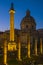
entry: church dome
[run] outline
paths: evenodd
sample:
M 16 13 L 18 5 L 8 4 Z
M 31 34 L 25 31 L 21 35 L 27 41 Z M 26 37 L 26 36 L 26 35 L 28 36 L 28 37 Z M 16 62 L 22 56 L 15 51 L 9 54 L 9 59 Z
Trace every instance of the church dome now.
M 30 29 L 34 28 L 35 30 L 36 26 L 36 23 L 34 18 L 30 15 L 30 11 L 28 9 L 26 12 L 26 16 L 22 19 L 20 26 L 21 24 L 21 29 L 26 29 L 26 28 Z

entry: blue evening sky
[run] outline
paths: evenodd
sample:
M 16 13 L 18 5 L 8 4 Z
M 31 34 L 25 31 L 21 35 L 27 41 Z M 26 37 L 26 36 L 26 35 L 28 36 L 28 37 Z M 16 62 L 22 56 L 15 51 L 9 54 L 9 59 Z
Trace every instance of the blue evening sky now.
M 33 16 L 35 20 L 37 25 L 36 28 L 38 29 L 43 28 L 43 0 L 0 0 L 0 31 L 4 31 L 9 29 L 10 28 L 9 24 L 10 26 L 10 20 L 9 11 L 12 1 L 14 4 L 14 8 L 16 11 L 14 19 L 15 19 L 14 24 L 15 22 L 15 28 L 20 29 L 20 23 L 22 19 L 26 14 L 26 10 L 29 9 L 31 12 L 31 16 Z

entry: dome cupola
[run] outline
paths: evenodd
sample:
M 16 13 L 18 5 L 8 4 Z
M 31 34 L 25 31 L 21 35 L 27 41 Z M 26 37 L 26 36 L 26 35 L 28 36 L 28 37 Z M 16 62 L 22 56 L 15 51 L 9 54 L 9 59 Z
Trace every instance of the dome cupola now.
M 35 30 L 36 29 L 36 25 L 35 20 L 30 14 L 30 11 L 28 9 L 26 12 L 26 15 L 22 20 L 20 24 L 21 28 L 21 30 Z

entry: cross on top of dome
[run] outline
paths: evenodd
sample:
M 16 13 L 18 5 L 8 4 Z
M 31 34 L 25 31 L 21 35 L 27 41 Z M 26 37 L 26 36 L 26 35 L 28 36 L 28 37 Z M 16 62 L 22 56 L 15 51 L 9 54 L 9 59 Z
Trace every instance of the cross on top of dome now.
M 27 10 L 26 12 L 26 16 L 30 16 L 30 10 Z

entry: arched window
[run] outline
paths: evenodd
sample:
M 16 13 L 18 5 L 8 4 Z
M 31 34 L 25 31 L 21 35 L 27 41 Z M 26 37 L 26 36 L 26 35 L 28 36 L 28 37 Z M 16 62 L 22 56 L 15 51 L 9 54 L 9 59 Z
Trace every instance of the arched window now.
M 28 28 L 28 25 L 26 25 L 26 28 Z

